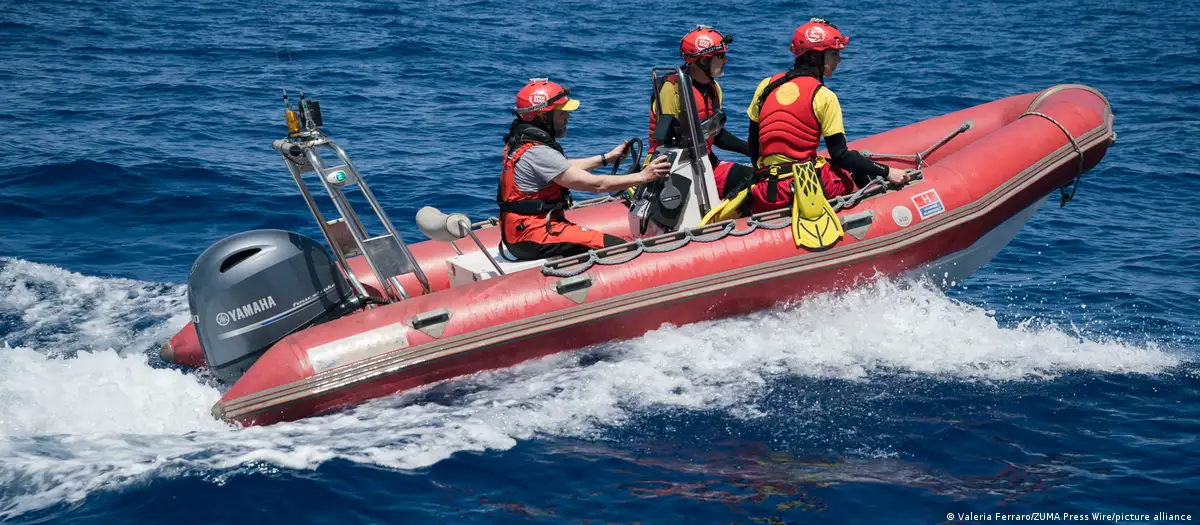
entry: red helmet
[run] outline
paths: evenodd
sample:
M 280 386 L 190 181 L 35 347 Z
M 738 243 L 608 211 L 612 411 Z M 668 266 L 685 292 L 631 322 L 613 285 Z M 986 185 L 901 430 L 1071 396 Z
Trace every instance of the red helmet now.
M 558 109 L 566 111 L 573 111 L 579 107 L 579 100 L 569 99 L 570 89 L 549 81 L 545 78 L 534 78 L 517 93 L 515 108 L 511 111 L 524 121 L 531 121 L 539 115 Z
M 724 53 L 733 41 L 733 35 L 724 35 L 708 26 L 700 25 L 683 37 L 680 46 L 680 53 L 685 63 L 691 64 L 703 57 Z
M 803 24 L 796 29 L 793 35 L 790 47 L 792 53 L 799 57 L 809 51 L 823 51 L 829 49 L 844 49 L 849 41 L 849 37 L 845 36 L 833 25 L 821 18 L 813 18 L 808 22 Z

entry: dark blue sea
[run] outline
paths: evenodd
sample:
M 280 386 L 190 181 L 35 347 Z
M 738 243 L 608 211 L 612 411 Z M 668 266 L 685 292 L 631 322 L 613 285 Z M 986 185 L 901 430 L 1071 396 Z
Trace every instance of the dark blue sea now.
M 825 5 L 791 2 L 458 2 L 317 1 L 4 0 L 0 13 L 0 522 L 73 524 L 342 523 L 547 523 L 932 524 L 1002 517 L 1155 520 L 1158 513 L 1200 516 L 1200 253 L 1200 18 L 1190 2 L 930 2 L 869 0 Z M 421 240 L 411 218 L 425 204 L 478 218 L 492 216 L 500 153 L 515 92 L 532 76 L 568 84 L 581 102 L 564 145 L 576 157 L 598 154 L 646 130 L 650 67 L 678 63 L 678 39 L 699 22 L 736 35 L 723 84 L 733 132 L 745 136 L 745 107 L 758 80 L 789 65 L 788 40 L 795 26 L 817 14 L 828 17 L 853 39 L 829 85 L 841 99 L 851 140 L 1003 97 L 1073 82 L 1098 87 L 1112 103 L 1119 139 L 1066 208 L 1048 204 L 988 266 L 948 291 L 919 282 L 884 281 L 734 319 L 657 329 L 646 335 L 457 380 L 300 422 L 250 429 L 231 428 L 208 415 L 222 388 L 209 376 L 160 361 L 156 348 L 187 321 L 186 274 L 200 251 L 224 236 L 248 229 L 279 228 L 319 235 L 272 142 L 284 135 L 282 88 L 301 88 L 321 101 L 326 128 L 355 159 L 407 239 Z

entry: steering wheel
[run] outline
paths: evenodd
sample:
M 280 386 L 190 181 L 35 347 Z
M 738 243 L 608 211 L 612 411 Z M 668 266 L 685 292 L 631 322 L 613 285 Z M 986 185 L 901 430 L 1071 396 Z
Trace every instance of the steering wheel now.
M 628 140 L 626 150 L 629 154 L 630 162 L 630 170 L 625 174 L 630 174 L 639 172 L 643 169 L 642 158 L 644 149 L 642 141 L 640 137 L 635 137 Z M 617 176 L 621 163 L 613 163 L 611 174 Z

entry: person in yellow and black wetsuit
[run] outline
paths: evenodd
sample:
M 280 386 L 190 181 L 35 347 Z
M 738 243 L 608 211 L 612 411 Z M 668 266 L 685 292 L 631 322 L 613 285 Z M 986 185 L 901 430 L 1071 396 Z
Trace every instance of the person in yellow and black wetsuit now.
M 824 78 L 832 75 L 840 63 L 840 54 L 850 40 L 824 19 L 815 18 L 795 29 L 790 48 L 796 58 L 792 70 L 769 77 L 760 82 L 747 112 L 750 119 L 749 142 L 752 160 L 756 168 L 755 183 L 749 190 L 749 212 L 756 213 L 792 206 L 793 230 L 797 245 L 816 249 L 829 247 L 843 236 L 840 221 L 826 199 L 850 193 L 881 176 L 897 187 L 910 181 L 907 172 L 871 161 L 858 152 L 848 149 L 840 105 L 836 95 L 824 85 Z M 816 154 L 823 137 L 829 156 L 828 160 Z
M 790 48 L 797 58 L 791 71 L 776 74 L 761 81 L 747 111 L 750 121 L 749 145 L 760 181 L 752 188 L 750 211 L 756 213 L 782 208 L 793 203 L 792 177 L 779 177 L 771 181 L 771 168 L 787 168 L 800 163 L 811 163 L 818 176 L 826 199 L 847 194 L 876 177 L 884 177 L 895 186 L 909 182 L 905 171 L 871 161 L 856 151 L 848 150 L 841 109 L 837 96 L 822 81 L 832 75 L 840 63 L 840 54 L 850 40 L 834 26 L 821 18 L 815 18 L 795 29 Z M 822 137 L 828 151 L 829 159 L 816 155 Z
M 724 74 L 724 66 L 728 63 L 727 50 L 733 39 L 733 35 L 725 35 L 707 26 L 700 25 L 682 38 L 680 45 L 680 55 L 687 65 L 686 74 L 690 77 L 702 133 L 706 140 L 711 163 L 718 188 L 722 187 L 727 177 L 748 181 L 753 175 L 753 169 L 748 166 L 719 160 L 713 151 L 713 147 L 749 156 L 749 147 L 747 142 L 735 136 L 724 127 L 726 116 L 723 110 L 723 93 L 716 79 Z M 680 84 L 678 74 L 672 74 L 664 79 L 657 98 L 661 107 L 651 107 L 649 152 L 652 153 L 661 145 L 654 139 L 660 115 L 678 115 L 682 108 L 678 93 Z
M 582 159 L 568 159 L 557 139 L 566 135 L 570 112 L 578 108 L 579 101 L 569 98 L 570 91 L 546 79 L 532 79 L 517 95 L 514 119 L 506 136 L 502 171 L 497 195 L 502 241 L 515 258 L 526 260 L 572 255 L 624 243 L 625 239 L 586 228 L 566 220 L 563 214 L 570 206 L 570 190 L 603 193 L 615 192 L 665 177 L 669 174 L 670 165 L 665 158 L 657 159 L 638 173 L 615 176 L 593 175 L 587 171 L 621 161 L 628 151 L 626 142 L 607 153 Z

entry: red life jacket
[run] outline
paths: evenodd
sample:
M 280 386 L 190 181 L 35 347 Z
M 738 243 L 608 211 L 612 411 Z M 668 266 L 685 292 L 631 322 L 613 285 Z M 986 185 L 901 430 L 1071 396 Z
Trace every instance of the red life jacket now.
M 824 86 L 817 78 L 805 75 L 796 77 L 779 85 L 772 91 L 770 84 L 763 94 L 759 114 L 758 142 L 760 160 L 776 153 L 798 161 L 816 160 L 821 134 L 821 125 L 814 111 L 813 103 L 816 92 Z M 779 100 L 780 89 L 798 89 L 799 93 L 796 99 L 789 104 L 782 104 Z M 771 85 L 781 79 L 785 73 L 778 73 L 771 78 Z
M 696 102 L 699 119 L 701 123 L 701 133 L 706 136 L 707 151 L 711 152 L 715 137 L 723 127 L 724 121 L 724 114 L 722 110 L 722 96 L 720 88 L 716 81 L 712 79 L 709 94 L 700 90 L 693 80 L 692 84 L 693 98 Z M 649 151 L 654 152 L 660 144 L 653 138 L 656 132 L 660 108 L 656 108 L 652 103 L 650 110 L 649 143 Z M 678 91 L 679 78 L 677 73 L 666 77 L 663 83 L 675 83 Z M 658 90 L 661 94 L 661 85 Z M 682 107 L 678 108 L 682 111 Z
M 821 137 L 821 125 L 813 107 L 815 95 L 823 86 L 819 79 L 811 76 L 799 76 L 789 79 L 785 78 L 786 73 L 780 73 L 773 76 L 758 100 L 759 108 L 759 159 L 765 159 L 771 155 L 783 155 L 797 162 L 812 162 L 816 160 Z M 793 198 L 790 166 L 772 166 L 765 163 L 756 170 L 756 183 L 750 191 L 752 214 L 790 206 Z M 795 99 L 786 104 L 781 103 L 778 96 L 781 89 L 792 90 Z M 785 92 L 785 102 L 790 98 Z
M 505 147 L 503 167 L 500 179 L 497 198 L 500 209 L 500 218 L 503 239 L 517 239 L 517 233 L 531 227 L 545 227 L 548 221 L 548 216 L 553 212 L 561 212 L 570 207 L 570 191 L 554 183 L 532 194 L 521 191 L 515 182 L 515 166 L 523 154 L 533 147 L 544 144 L 534 141 L 519 143 L 515 150 L 511 150 L 512 144 Z

